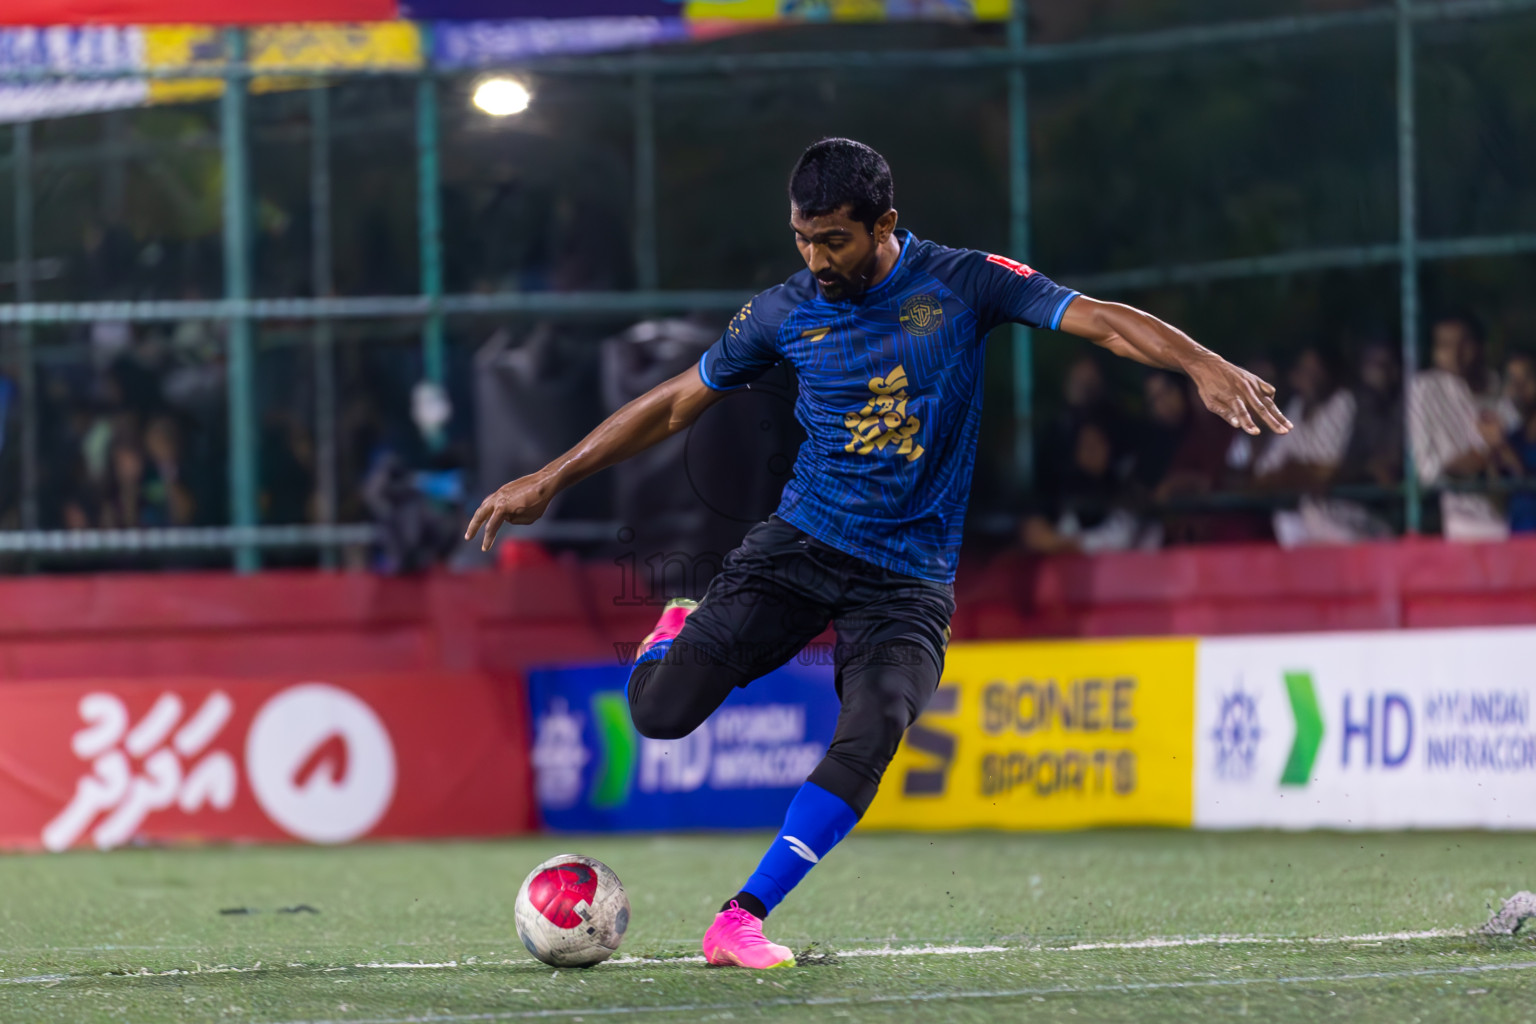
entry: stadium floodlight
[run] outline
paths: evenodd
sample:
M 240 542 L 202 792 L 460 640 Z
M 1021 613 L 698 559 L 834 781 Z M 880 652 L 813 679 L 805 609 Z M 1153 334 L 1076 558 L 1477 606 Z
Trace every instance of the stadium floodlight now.
M 521 113 L 529 107 L 532 97 L 530 90 L 523 82 L 511 77 L 493 77 L 481 81 L 475 88 L 472 101 L 475 106 L 487 114 L 496 117 L 503 117 Z

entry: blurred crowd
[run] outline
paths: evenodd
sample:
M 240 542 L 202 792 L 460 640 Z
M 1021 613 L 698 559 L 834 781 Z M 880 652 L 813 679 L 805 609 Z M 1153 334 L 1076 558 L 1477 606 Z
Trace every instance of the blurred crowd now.
M 220 326 L 197 320 L 170 326 L 101 321 L 81 328 L 74 343 L 54 349 L 38 365 L 39 526 L 70 529 L 219 525 L 227 522 L 227 410 L 224 338 Z M 308 432 L 278 410 L 267 413 L 261 433 L 261 501 L 263 522 L 307 522 L 313 487 L 313 442 Z
M 1279 403 L 1295 426 L 1289 434 L 1248 436 L 1206 411 L 1188 379 L 1165 371 L 1148 373 L 1135 399 L 1113 392 L 1099 357 L 1086 353 L 1070 364 L 1061 385 L 1062 409 L 1039 434 L 1037 496 L 1022 518 L 1018 537 L 1027 549 L 1041 554 L 1160 548 L 1165 545 L 1273 540 L 1283 546 L 1354 543 L 1391 536 L 1402 529 L 1405 432 L 1414 455 L 1412 470 L 1423 490 L 1434 494 L 1427 526 L 1452 540 L 1495 540 L 1536 529 L 1536 477 L 1536 353 L 1513 352 L 1498 366 L 1489 364 L 1483 326 L 1472 312 L 1453 312 L 1435 319 L 1429 337 L 1429 365 L 1408 380 L 1406 416 L 1399 346 L 1385 340 L 1367 341 L 1344 358 L 1344 346 L 1308 345 L 1286 360 L 1257 358 L 1246 368 L 1277 386 Z
M 1536 528 L 1536 354 L 1515 351 L 1493 365 L 1478 317 L 1461 311 L 1435 319 L 1427 336 L 1427 366 L 1404 383 L 1398 345 L 1385 337 L 1351 346 L 1308 345 L 1284 359 L 1254 358 L 1247 368 L 1279 387 L 1278 401 L 1296 427 L 1287 435 L 1244 435 L 1207 411 L 1188 379 L 1168 372 L 1146 372 L 1128 394 L 1124 366 L 1089 349 L 1070 362 L 1059 385 L 1060 406 L 1037 433 L 1037 485 L 1019 522 L 1017 541 L 1036 554 L 1090 553 L 1212 543 L 1345 544 L 1394 536 L 1403 530 L 1405 436 L 1414 454 L 1411 470 L 1425 494 L 1426 529 L 1454 540 L 1494 540 Z M 290 345 L 288 357 L 264 354 L 259 371 L 259 522 L 273 524 L 374 521 L 388 540 L 356 561 L 390 572 L 418 569 L 453 556 L 455 525 L 478 493 L 459 468 L 474 461 L 486 487 L 542 464 L 647 385 L 685 368 L 715 336 L 710 325 L 668 320 L 595 342 L 535 332 L 518 345 L 499 330 L 462 369 L 476 393 L 458 398 L 492 441 L 451 455 L 426 442 L 417 365 L 387 358 L 338 394 L 334 506 L 326 509 L 313 426 L 313 381 L 292 362 L 311 359 L 306 345 Z M 222 325 L 199 320 L 156 326 L 103 321 L 74 328 L 70 343 L 38 349 L 38 525 L 46 530 L 225 525 L 229 520 L 225 342 Z M 687 524 L 687 536 L 704 536 L 708 524 L 692 521 L 700 469 L 680 449 L 618 474 L 610 489 L 552 511 L 552 518 L 623 521 L 663 542 L 669 524 Z M 18 386 L 0 376 L 0 473 L 15 479 Z M 752 492 L 751 508 L 717 517 L 732 529 L 773 505 L 773 495 Z M 777 465 L 798 441 L 773 434 L 759 463 Z M 0 502 L 0 525 L 20 526 L 19 495 L 12 487 Z M 412 356 L 413 346 L 360 346 L 359 352 Z M 722 424 L 722 437 L 740 436 L 737 425 Z M 654 500 L 662 492 L 678 498 L 678 507 Z

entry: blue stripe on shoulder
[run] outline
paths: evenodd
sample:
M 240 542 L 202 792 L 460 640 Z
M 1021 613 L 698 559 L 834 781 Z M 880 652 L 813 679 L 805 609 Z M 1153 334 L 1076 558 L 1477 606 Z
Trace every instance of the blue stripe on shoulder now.
M 1068 306 L 1075 298 L 1079 297 L 1081 293 L 1076 291 L 1072 291 L 1061 300 L 1053 313 L 1049 326 L 1053 330 L 1059 329 L 1060 323 Z
M 716 384 L 709 376 L 705 368 L 705 360 L 708 354 L 708 349 L 700 356 L 698 364 L 699 375 L 705 385 L 713 390 L 721 391 L 728 390 Z

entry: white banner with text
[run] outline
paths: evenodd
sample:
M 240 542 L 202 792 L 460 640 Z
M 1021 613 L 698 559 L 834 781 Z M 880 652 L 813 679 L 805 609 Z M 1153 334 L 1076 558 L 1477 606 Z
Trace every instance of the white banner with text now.
M 1490 628 L 1201 639 L 1197 649 L 1194 822 L 1200 828 L 1536 828 L 1536 628 Z

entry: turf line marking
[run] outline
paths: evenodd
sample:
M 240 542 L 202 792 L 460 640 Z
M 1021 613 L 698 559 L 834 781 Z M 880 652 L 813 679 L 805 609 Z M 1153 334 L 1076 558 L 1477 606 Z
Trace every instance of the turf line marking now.
M 1429 930 L 1342 936 L 1294 937 L 1247 935 L 1232 935 L 1155 937 L 1137 940 L 1077 943 L 1065 946 L 1046 946 L 1030 947 L 1032 951 L 1048 952 L 1055 951 L 1070 952 L 1104 950 L 1123 950 L 1190 947 L 1213 945 L 1326 945 L 1394 941 L 1405 941 L 1444 938 L 1466 938 L 1473 934 L 1463 930 L 1434 929 Z
M 936 945 L 833 950 L 826 952 L 839 957 L 869 957 L 937 955 L 975 955 L 997 953 L 1058 953 L 1238 945 L 1328 945 L 1452 938 L 1469 938 L 1473 934 L 1463 930 L 1436 929 L 1346 936 L 1296 937 L 1250 935 L 1220 935 L 1157 937 L 1135 940 L 1077 943 L 1066 945 Z M 702 956 L 680 957 L 651 957 L 631 956 L 615 958 L 608 962 L 616 964 L 663 964 L 673 962 L 705 962 Z
M 556 1009 L 380 1018 L 288 1021 L 280 1024 L 459 1024 L 463 1022 L 605 1016 L 629 1016 L 646 1014 L 715 1012 L 765 1008 L 842 1006 L 856 1004 L 920 1003 L 1024 998 L 1033 996 L 1106 994 L 1273 985 L 1316 984 L 1478 974 L 1536 969 L 1536 960 L 1516 963 L 1358 973 L 1343 975 L 1311 975 L 1094 985 L 1081 987 L 1065 986 L 989 991 L 928 992 L 905 995 L 871 995 L 855 997 L 814 997 L 803 999 L 785 998 L 714 1004 L 687 1004 L 647 1007 L 603 1007 L 584 1009 Z
M 1475 933 L 1446 929 L 1342 936 L 1300 937 L 1233 935 L 1156 937 L 1138 940 L 1080 943 L 1068 945 L 935 945 L 827 950 L 829 956 L 848 958 L 929 956 L 962 956 L 1013 953 L 1033 954 L 1177 948 L 1236 945 L 1328 945 L 1475 937 Z M 249 967 L 222 965 L 185 969 L 118 971 L 102 974 L 42 975 L 0 979 L 0 984 L 38 984 L 94 978 L 130 978 L 180 976 L 221 973 L 254 973 L 264 970 L 259 962 Z M 346 966 L 312 967 L 317 973 L 351 970 L 445 970 L 488 966 L 531 965 L 528 960 L 470 958 L 464 961 L 428 962 L 366 962 Z M 703 955 L 665 957 L 621 956 L 605 962 L 615 966 L 657 966 L 705 963 Z M 287 968 L 301 968 L 309 965 L 287 964 Z

